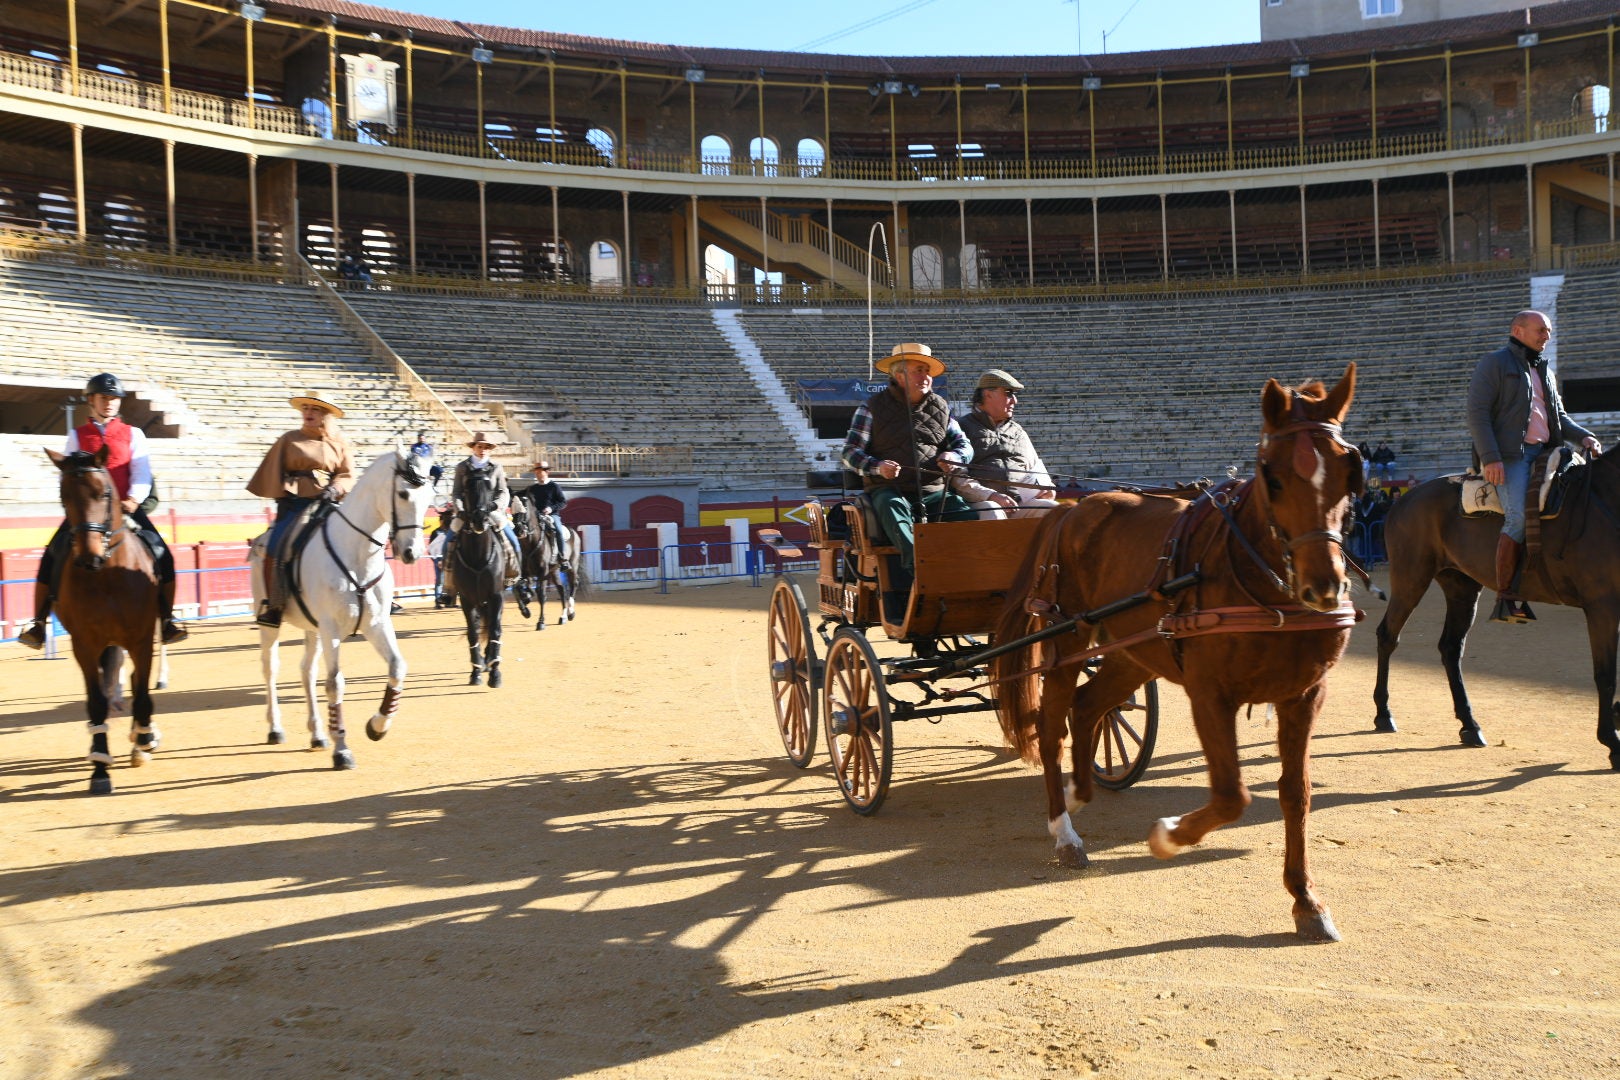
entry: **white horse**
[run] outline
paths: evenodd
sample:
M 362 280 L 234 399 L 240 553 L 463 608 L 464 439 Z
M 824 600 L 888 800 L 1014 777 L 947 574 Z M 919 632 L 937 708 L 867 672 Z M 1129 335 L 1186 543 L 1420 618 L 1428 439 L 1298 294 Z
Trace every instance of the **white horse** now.
M 348 746 L 342 710 L 344 681 L 339 662 L 339 646 L 348 635 L 361 632 L 388 664 L 388 683 L 378 710 L 366 723 L 366 736 L 375 741 L 384 737 L 397 710 L 407 668 L 399 649 L 390 616 L 394 582 L 383 548 L 391 542 L 396 555 L 408 565 L 426 554 L 423 520 L 433 500 L 429 457 L 399 450 L 381 455 L 360 477 L 353 488 L 309 538 L 293 575 L 297 593 L 288 597 L 282 623 L 304 630 L 305 650 L 300 672 L 308 707 L 312 750 L 330 745 L 316 704 L 314 664 L 324 650 L 327 670 L 325 689 L 335 769 L 354 769 L 355 758 Z M 267 695 L 268 743 L 285 742 L 276 690 L 280 628 L 260 627 L 260 648 Z M 255 539 L 249 561 L 256 611 L 262 598 L 266 534 Z

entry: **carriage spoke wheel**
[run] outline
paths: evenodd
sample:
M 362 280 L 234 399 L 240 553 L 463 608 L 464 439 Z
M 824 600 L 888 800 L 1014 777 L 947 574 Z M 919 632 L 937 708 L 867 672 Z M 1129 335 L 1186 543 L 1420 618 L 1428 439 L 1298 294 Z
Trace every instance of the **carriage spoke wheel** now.
M 814 645 L 806 606 L 798 585 L 779 580 L 772 595 L 768 621 L 768 664 L 777 725 L 789 762 L 801 769 L 809 765 L 814 755 L 816 738 L 818 676 Z
M 1159 707 L 1157 681 L 1149 681 L 1124 703 L 1105 714 L 1094 733 L 1092 751 L 1093 773 L 1097 785 L 1112 790 L 1123 790 L 1139 780 L 1149 764 L 1157 737 Z M 1087 666 L 1088 673 L 1100 661 L 1094 661 Z
M 893 741 L 889 699 L 878 659 L 862 632 L 848 625 L 837 630 L 828 653 L 824 678 L 822 712 L 829 753 L 841 794 L 855 813 L 865 816 L 877 812 L 886 796 L 892 772 Z

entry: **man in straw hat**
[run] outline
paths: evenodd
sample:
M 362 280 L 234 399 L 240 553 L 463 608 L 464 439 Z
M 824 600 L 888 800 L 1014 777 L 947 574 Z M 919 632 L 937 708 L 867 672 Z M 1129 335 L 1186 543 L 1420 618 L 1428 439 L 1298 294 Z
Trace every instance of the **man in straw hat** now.
M 275 500 L 276 514 L 264 560 L 266 599 L 255 619 L 261 626 L 279 627 L 285 598 L 278 566 L 284 540 L 307 508 L 318 500 L 337 502 L 349 491 L 355 481 L 352 451 L 333 421 L 344 417 L 344 410 L 321 394 L 313 392 L 289 398 L 289 404 L 300 412 L 301 427 L 283 434 L 271 447 L 246 487 L 254 495 Z
M 176 577 L 173 555 L 145 515 L 157 505 L 147 439 L 142 429 L 129 425 L 119 415 L 125 392 L 117 375 L 103 372 L 89 379 L 84 389 L 90 418 L 68 434 L 63 453 L 108 451 L 107 467 L 126 517 L 133 521 L 154 555 L 154 570 L 159 580 L 161 633 L 165 645 L 185 640 L 189 632 L 172 617 Z M 42 649 L 58 583 L 57 570 L 67 555 L 72 533 L 64 520 L 40 558 L 35 588 L 35 620 L 17 636 L 19 642 L 32 649 Z
M 889 374 L 890 384 L 856 409 L 841 457 L 844 467 L 860 475 L 882 530 L 900 553 L 904 586 L 908 589 L 914 561 L 913 528 L 916 513 L 946 520 L 972 519 L 975 515 L 965 501 L 946 490 L 945 478 L 956 466 L 973 460 L 973 449 L 942 397 L 932 392 L 933 379 L 946 370 L 927 345 L 907 342 L 894 346 L 890 354 L 877 362 L 877 369 Z
M 472 453 L 456 465 L 452 485 L 452 501 L 464 512 L 472 503 L 471 485 L 481 482 L 489 484 L 494 492 L 495 508 L 489 517 L 506 539 L 508 547 L 504 570 L 506 582 L 511 583 L 518 578 L 521 562 L 521 556 L 515 532 L 505 512 L 510 505 L 511 495 L 503 467 L 491 458 L 492 451 L 499 445 L 499 437 L 483 431 L 475 431 L 466 444 Z M 459 513 L 449 525 L 450 534 L 445 548 L 440 603 L 453 604 L 456 593 L 453 554 L 462 519 Z
M 986 518 L 1038 515 L 1057 505 L 1055 487 L 1026 430 L 1012 417 L 1023 385 L 1006 371 L 992 368 L 980 377 L 972 399 L 974 409 L 959 422 L 975 453 L 971 464 L 952 476 L 952 487 Z

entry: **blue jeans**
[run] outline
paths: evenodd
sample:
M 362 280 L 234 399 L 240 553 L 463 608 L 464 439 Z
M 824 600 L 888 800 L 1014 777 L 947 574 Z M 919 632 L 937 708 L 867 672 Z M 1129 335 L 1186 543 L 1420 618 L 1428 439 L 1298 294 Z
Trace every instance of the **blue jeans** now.
M 1527 488 L 1533 464 L 1545 448 L 1545 444 L 1525 444 L 1522 448 L 1523 456 L 1516 460 L 1503 459 L 1505 479 L 1499 493 L 1503 503 L 1504 517 L 1503 533 L 1518 543 L 1524 543 L 1526 528 L 1524 508 Z
M 284 496 L 276 500 L 277 513 L 271 532 L 269 543 L 269 553 L 273 558 L 279 551 L 282 538 L 297 520 L 300 514 L 315 500 L 293 496 Z

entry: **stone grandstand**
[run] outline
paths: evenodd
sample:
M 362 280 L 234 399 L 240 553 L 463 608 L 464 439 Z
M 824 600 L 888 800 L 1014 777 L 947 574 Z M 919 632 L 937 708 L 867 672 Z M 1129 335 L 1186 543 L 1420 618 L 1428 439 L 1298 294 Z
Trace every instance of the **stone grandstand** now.
M 1350 435 L 1395 446 L 1403 468 L 1420 475 L 1462 467 L 1469 457 L 1461 413 L 1470 360 L 1501 340 L 1509 313 L 1530 303 L 1530 284 L 1522 271 L 1283 290 L 1098 298 L 1062 304 L 890 308 L 874 315 L 879 356 L 896 340 L 925 340 L 952 366 L 952 397 L 964 401 L 979 370 L 1005 366 L 1029 385 L 1020 413 L 1055 472 L 1120 481 L 1161 482 L 1247 470 L 1253 450 L 1257 393 L 1265 378 L 1331 380 L 1353 359 L 1361 372 Z M 236 499 L 265 445 L 292 420 L 285 396 L 306 387 L 331 389 L 352 412 L 344 426 L 363 460 L 433 422 L 392 368 L 378 361 L 312 285 L 171 278 L 136 268 L 0 260 L 0 318 L 6 326 L 8 383 L 65 396 L 96 370 L 118 369 L 138 392 L 131 410 L 153 434 L 165 497 L 178 503 Z M 813 462 L 705 309 L 370 293 L 347 294 L 352 308 L 473 426 L 498 429 L 503 422 L 534 443 L 650 443 L 691 448 L 691 470 L 712 493 L 741 490 L 800 491 Z M 860 309 L 748 310 L 739 320 L 783 389 L 802 379 L 865 376 L 867 319 Z M 1607 316 L 1620 268 L 1595 267 L 1569 273 L 1557 306 L 1564 382 L 1601 382 L 1613 375 L 1620 334 Z M 37 451 L 60 435 L 5 435 L 0 470 L 8 504 L 54 499 L 54 474 Z

